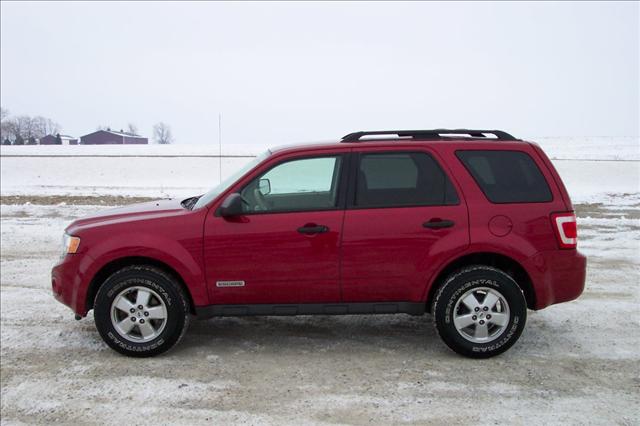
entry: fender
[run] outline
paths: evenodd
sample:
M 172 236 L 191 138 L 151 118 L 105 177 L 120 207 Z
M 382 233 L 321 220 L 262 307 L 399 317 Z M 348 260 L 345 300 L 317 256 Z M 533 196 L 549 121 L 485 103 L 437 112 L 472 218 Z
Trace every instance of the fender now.
M 498 255 L 510 259 L 521 266 L 530 277 L 534 276 L 536 271 L 531 271 L 527 264 L 527 260 L 536 254 L 535 248 L 530 244 L 523 240 L 521 244 L 509 244 L 508 249 L 500 245 L 481 243 L 470 244 L 466 249 L 449 256 L 443 261 L 438 264 L 436 268 L 432 269 L 434 272 L 429 276 L 425 278 L 425 286 L 420 300 L 426 303 L 432 290 L 433 286 L 437 284 L 437 281 L 446 269 L 460 259 L 474 254 L 481 255 Z M 523 239 L 517 236 L 518 241 Z
M 113 237 L 94 244 L 89 244 L 89 250 L 84 254 L 93 260 L 85 275 L 85 283 L 78 290 L 78 298 L 78 302 L 85 301 L 90 282 L 101 269 L 111 262 L 128 257 L 139 257 L 150 258 L 165 264 L 174 270 L 185 283 L 195 305 L 200 306 L 209 304 L 205 281 L 200 259 L 195 257 L 201 253 L 200 244 L 193 247 L 191 252 L 177 241 L 163 236 L 144 232 L 135 232 L 127 234 L 128 240 L 135 242 L 135 245 L 122 247 L 122 237 Z

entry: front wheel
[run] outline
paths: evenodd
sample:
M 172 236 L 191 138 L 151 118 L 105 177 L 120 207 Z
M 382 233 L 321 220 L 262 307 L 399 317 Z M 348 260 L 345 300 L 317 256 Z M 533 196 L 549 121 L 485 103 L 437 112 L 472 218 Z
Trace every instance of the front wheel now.
M 459 354 L 474 358 L 488 358 L 499 354 L 510 348 L 517 340 L 523 331 L 526 320 L 526 301 L 520 288 L 512 277 L 500 270 L 486 266 L 479 265 L 465 268 L 454 273 L 447 279 L 438 292 L 434 302 L 433 311 L 437 331 L 446 345 Z
M 148 266 L 130 266 L 116 272 L 108 278 L 98 291 L 94 303 L 95 324 L 103 340 L 112 348 L 125 355 L 137 357 L 148 357 L 162 353 L 170 349 L 179 342 L 187 330 L 190 317 L 188 300 L 182 288 L 175 279 L 160 269 Z

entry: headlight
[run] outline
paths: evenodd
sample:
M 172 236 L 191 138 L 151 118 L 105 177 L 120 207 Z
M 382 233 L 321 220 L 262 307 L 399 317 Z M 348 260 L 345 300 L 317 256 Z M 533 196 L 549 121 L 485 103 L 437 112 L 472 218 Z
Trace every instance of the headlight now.
M 80 243 L 80 237 L 71 236 L 65 233 L 63 236 L 63 251 L 62 255 L 70 254 L 74 254 L 78 251 Z

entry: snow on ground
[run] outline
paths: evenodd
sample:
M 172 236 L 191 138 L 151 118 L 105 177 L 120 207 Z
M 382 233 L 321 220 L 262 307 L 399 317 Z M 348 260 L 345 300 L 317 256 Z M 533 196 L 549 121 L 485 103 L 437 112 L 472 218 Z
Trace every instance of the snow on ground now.
M 455 355 L 440 342 L 429 317 L 385 316 L 225 318 L 194 322 L 181 345 L 168 354 L 151 359 L 127 359 L 105 347 L 90 316 L 76 323 L 70 310 L 53 299 L 50 288 L 50 269 L 60 256 L 61 231 L 74 219 L 105 207 L 101 205 L 0 205 L 0 372 L 2 424 L 64 423 L 215 424 L 496 424 L 637 424 L 640 414 L 639 370 L 640 360 L 640 185 L 638 161 L 611 161 L 634 159 L 634 143 L 608 141 L 623 153 L 597 149 L 595 141 L 578 140 L 569 151 L 560 141 L 538 140 L 551 157 L 570 159 L 553 161 L 572 195 L 578 216 L 580 250 L 588 256 L 587 289 L 578 300 L 530 313 L 521 340 L 505 354 L 489 360 L 469 360 Z M 182 196 L 200 192 L 217 183 L 219 168 L 215 148 L 175 146 L 131 147 L 133 153 L 161 152 L 190 157 L 11 157 L 6 154 L 46 148 L 47 152 L 76 152 L 79 148 L 104 149 L 116 156 L 124 147 L 2 147 L 0 192 L 3 196 L 94 195 Z M 248 158 L 228 157 L 223 159 L 223 176 L 241 166 Z M 95 198 L 101 204 L 108 198 Z
M 640 139 L 637 137 L 533 137 L 524 139 L 537 142 L 551 159 L 569 159 L 592 160 L 640 161 Z
M 76 156 L 80 155 L 89 156 L 178 156 L 219 156 L 221 150 L 215 141 L 208 144 L 203 143 L 195 144 L 173 144 L 161 145 L 157 144 L 139 145 L 64 145 L 60 146 L 52 145 L 38 145 L 8 146 L 0 145 L 0 156 Z M 269 146 L 256 144 L 223 145 L 223 154 L 227 156 L 255 156 L 266 150 Z
M 183 343 L 166 355 L 150 359 L 133 359 L 119 356 L 102 342 L 90 316 L 75 322 L 71 311 L 52 298 L 49 279 L 50 268 L 60 255 L 60 232 L 73 219 L 105 207 L 101 206 L 55 205 L 0 205 L 1 225 L 0 330 L 1 411 L 3 424 L 62 423 L 215 424 L 457 424 L 634 424 L 638 418 L 638 376 L 640 333 L 638 318 L 640 263 L 637 255 L 640 238 L 640 198 L 612 194 L 600 204 L 579 204 L 580 249 L 589 257 L 586 291 L 578 300 L 530 313 L 521 341 L 502 356 L 487 360 L 471 360 L 459 357 L 446 348 L 435 333 L 430 316 L 414 317 L 403 315 L 380 316 L 227 318 L 193 322 Z
M 215 140 L 208 143 L 161 145 L 154 144 L 148 145 L 92 145 L 70 146 L 0 146 L 0 156 L 32 156 L 36 155 L 57 156 L 97 155 L 160 156 L 219 156 L 220 148 Z M 522 139 L 533 141 L 539 144 L 551 159 L 614 160 L 640 160 L 640 142 L 638 137 L 526 137 Z M 254 156 L 272 147 L 264 143 L 251 143 L 229 144 L 225 143 L 222 148 L 222 153 L 227 156 Z M 288 141 L 278 145 L 287 145 L 293 142 Z
M 627 194 L 631 195 L 640 193 L 640 161 L 611 161 L 551 160 L 563 181 L 573 202 L 578 203 L 597 202 L 604 199 L 611 194 Z M 617 201 L 624 202 L 624 199 L 620 200 L 618 196 Z
M 158 197 L 186 197 L 204 192 L 241 167 L 252 158 L 251 154 L 262 152 L 267 148 L 256 145 L 241 145 L 225 148 L 222 162 L 217 156 L 218 150 L 216 146 L 182 145 L 112 146 L 0 146 L 0 194 L 5 195 L 112 195 Z M 561 158 L 553 161 L 575 202 L 589 202 L 600 198 L 608 193 L 636 193 L 640 191 L 640 141 L 636 138 L 587 138 L 577 139 L 543 138 L 538 140 L 551 158 Z M 619 157 L 632 161 L 612 161 Z
M 173 158 L 143 157 L 120 158 L 116 157 L 91 157 L 87 158 L 67 157 L 29 157 L 23 158 L 1 157 L 1 195 L 115 195 L 161 197 L 175 197 L 195 195 L 201 193 L 218 184 L 220 174 L 219 159 L 206 157 Z M 223 178 L 237 170 L 253 157 L 246 158 L 222 158 Z

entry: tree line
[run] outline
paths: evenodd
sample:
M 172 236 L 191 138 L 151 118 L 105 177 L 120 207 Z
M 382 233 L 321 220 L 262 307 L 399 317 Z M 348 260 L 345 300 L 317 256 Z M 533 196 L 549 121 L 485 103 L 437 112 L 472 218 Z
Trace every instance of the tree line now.
M 18 116 L 11 116 L 8 109 L 0 107 L 0 139 L 4 145 L 36 145 L 38 140 L 47 135 L 56 135 L 56 144 L 63 144 L 59 134 L 62 129 L 60 124 L 46 117 L 22 115 Z M 159 144 L 169 144 L 174 143 L 174 138 L 170 126 L 162 121 L 153 125 L 153 140 Z M 136 124 L 128 123 L 127 132 L 133 135 L 138 135 L 138 130 Z M 96 130 L 110 130 L 109 127 L 100 125 Z
M 33 116 L 23 115 L 12 117 L 7 109 L 0 107 L 0 137 L 4 144 L 13 142 L 14 145 L 37 144 L 37 140 L 49 134 L 58 134 L 62 127 L 54 121 L 48 118 L 40 116 Z

